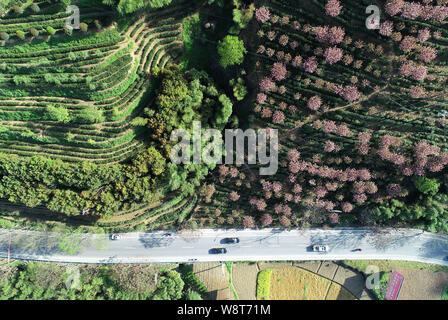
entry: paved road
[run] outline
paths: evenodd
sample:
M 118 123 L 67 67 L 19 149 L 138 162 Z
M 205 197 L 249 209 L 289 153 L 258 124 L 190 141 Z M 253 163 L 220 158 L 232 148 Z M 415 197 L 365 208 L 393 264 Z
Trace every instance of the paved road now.
M 29 231 L 12 231 L 10 251 L 11 258 L 47 261 L 91 263 L 139 263 L 162 262 L 186 262 L 193 258 L 199 261 L 287 260 L 331 260 L 354 259 L 383 259 L 417 261 L 448 266 L 448 261 L 444 261 L 444 257 L 448 256 L 448 237 L 412 229 L 403 229 L 389 230 L 378 233 L 365 229 L 340 228 L 331 230 L 313 229 L 288 231 L 276 229 L 250 230 L 214 230 L 206 229 L 193 233 L 179 233 L 173 232 L 171 237 L 164 236 L 164 232 L 129 233 L 121 234 L 122 238 L 118 240 L 110 240 L 108 236 L 90 235 L 73 239 L 80 243 L 77 254 L 69 254 L 58 249 L 63 237 L 57 234 Z M 8 257 L 9 230 L 0 229 L 0 257 Z M 309 247 L 313 244 L 327 244 L 331 249 L 326 253 L 315 253 Z M 225 247 L 228 254 L 214 255 L 208 253 L 209 249 L 215 247 Z M 226 245 L 220 243 L 224 237 L 238 237 L 241 243 Z M 362 252 L 351 252 L 356 248 L 362 248 Z

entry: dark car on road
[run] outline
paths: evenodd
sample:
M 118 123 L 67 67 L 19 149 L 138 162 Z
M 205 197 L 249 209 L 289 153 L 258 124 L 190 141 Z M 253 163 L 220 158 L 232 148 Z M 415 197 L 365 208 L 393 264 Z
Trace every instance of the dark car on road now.
M 222 239 L 221 243 L 228 244 L 235 244 L 240 242 L 239 238 L 234 237 L 232 238 L 226 238 Z
M 227 250 L 224 248 L 213 248 L 209 250 L 209 254 L 223 254 L 227 253 Z

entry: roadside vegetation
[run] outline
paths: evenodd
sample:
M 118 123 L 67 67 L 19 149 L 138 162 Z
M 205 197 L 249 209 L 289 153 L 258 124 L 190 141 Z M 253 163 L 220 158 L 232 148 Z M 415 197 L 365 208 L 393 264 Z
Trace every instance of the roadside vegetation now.
M 257 298 L 264 300 L 352 300 L 356 299 L 348 290 L 339 284 L 313 273 L 293 266 L 281 267 L 263 270 L 258 273 L 257 286 Z
M 311 0 L 297 2 L 290 0 L 251 1 L 185 0 L 78 0 L 34 1 L 8 0 L 0 5 L 0 197 L 5 210 L 1 210 L 0 224 L 11 227 L 36 225 L 48 221 L 119 231 L 172 228 L 233 227 L 255 228 L 267 227 L 396 226 L 420 228 L 435 232 L 447 232 L 448 200 L 446 117 L 448 33 L 444 27 L 448 13 L 446 0 L 413 2 L 393 0 L 380 1 L 381 16 L 379 30 L 365 27 L 367 1 Z M 279 169 L 273 177 L 259 175 L 260 164 L 193 163 L 174 165 L 169 156 L 175 142 L 169 139 L 174 129 L 184 129 L 191 132 L 193 121 L 201 121 L 202 129 L 269 129 L 279 130 Z M 67 27 L 65 21 L 70 14 L 64 9 L 71 4 L 78 5 L 82 13 L 80 30 Z

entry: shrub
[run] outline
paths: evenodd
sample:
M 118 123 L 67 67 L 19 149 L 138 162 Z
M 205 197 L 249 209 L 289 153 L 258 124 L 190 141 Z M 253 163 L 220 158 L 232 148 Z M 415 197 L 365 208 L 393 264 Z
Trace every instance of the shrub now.
M 23 14 L 24 10 L 23 7 L 16 5 L 15 4 L 12 8 L 16 14 Z
M 229 81 L 230 86 L 234 87 L 233 88 L 234 97 L 239 101 L 243 100 L 245 96 L 246 96 L 248 92 L 244 82 L 244 79 L 240 78 L 236 78 L 238 79 L 233 79 Z
M 34 3 L 30 6 L 30 9 L 35 13 L 41 12 L 40 11 L 40 6 L 39 8 L 38 4 Z

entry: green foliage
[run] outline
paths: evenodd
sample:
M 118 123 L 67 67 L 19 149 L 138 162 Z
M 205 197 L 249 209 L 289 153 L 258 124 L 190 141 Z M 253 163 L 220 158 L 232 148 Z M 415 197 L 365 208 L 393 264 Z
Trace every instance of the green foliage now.
M 137 117 L 135 118 L 131 121 L 131 125 L 134 126 L 145 126 L 147 123 L 148 121 L 149 120 L 141 117 Z
M 249 7 L 245 7 L 240 0 L 233 0 L 234 8 L 232 12 L 234 25 L 230 28 L 229 33 L 231 34 L 238 35 L 242 29 L 245 29 L 253 17 L 255 9 L 255 7 L 253 3 L 250 4 Z
M 140 175 L 151 174 L 155 176 L 161 175 L 165 170 L 166 164 L 166 160 L 154 147 L 150 147 L 146 152 L 139 153 L 132 161 L 132 168 Z
M 373 291 L 378 300 L 385 300 L 385 296 L 387 291 L 390 279 L 390 273 L 388 272 L 380 272 L 380 276 L 379 287 L 378 289 L 374 288 Z
M 22 30 L 18 30 L 16 31 L 16 35 L 20 40 L 24 40 L 25 38 L 25 34 Z
M 216 121 L 218 126 L 220 126 L 227 123 L 232 113 L 232 111 L 233 105 L 231 101 L 226 95 L 222 94 L 221 96 L 220 94 L 219 99 L 218 99 L 222 106 L 219 110 L 218 113 L 217 119 Z
M 232 279 L 232 270 L 233 262 L 227 261 L 225 262 L 224 262 L 228 271 L 229 279 L 228 277 L 229 286 L 234 296 L 235 301 L 236 300 L 240 300 L 239 299 L 238 295 L 234 287 Z
M 25 86 L 30 84 L 31 82 L 30 78 L 27 76 L 23 75 L 23 76 L 16 75 L 13 77 L 13 81 L 15 85 L 20 86 Z
M 159 8 L 170 5 L 172 1 L 172 0 L 151 0 L 149 6 L 152 8 Z
M 157 83 L 156 98 L 152 107 L 144 112 L 149 115 L 147 127 L 150 129 L 151 139 L 158 142 L 161 148 L 168 157 L 171 146 L 169 143 L 171 132 L 177 128 L 184 128 L 191 131 L 193 121 L 202 121 L 202 127 L 210 126 L 215 116 L 217 127 L 222 129 L 227 122 L 229 117 L 232 112 L 232 104 L 229 98 L 223 94 L 219 96 L 217 102 L 215 96 L 209 96 L 213 90 L 207 89 L 213 86 L 211 78 L 204 72 L 200 72 L 194 69 L 182 73 L 178 67 L 174 65 L 170 65 L 158 74 Z
M 222 8 L 223 6 L 224 8 L 224 0 L 207 0 L 207 2 L 209 5 L 216 4 L 217 6 Z
M 133 286 L 126 283 L 120 278 L 126 277 L 126 272 L 138 272 L 131 269 L 138 268 L 146 274 L 150 274 L 149 266 L 144 268 L 131 266 L 123 269 L 117 266 L 75 265 L 71 268 L 60 264 L 28 262 L 17 262 L 4 268 L 9 268 L 8 272 L 0 274 L 0 300 L 122 300 L 159 299 L 176 300 L 181 298 L 184 285 L 179 273 L 173 270 L 157 270 L 162 274 L 156 288 L 138 282 Z M 198 299 L 198 294 L 190 289 L 185 295 L 193 300 Z M 147 278 L 139 277 L 135 279 L 129 281 L 140 281 L 151 282 Z M 77 275 L 77 270 L 79 270 L 79 279 Z
M 441 300 L 448 300 L 448 286 L 444 286 L 442 292 Z
M 188 289 L 185 295 L 185 300 L 203 300 L 200 294 L 197 292 L 190 289 Z
M 185 18 L 182 23 L 183 24 L 181 37 L 184 43 L 184 54 L 182 66 L 185 69 L 189 67 L 194 66 L 200 63 L 201 59 L 204 59 L 205 49 L 203 45 L 197 45 L 197 42 L 201 35 L 201 22 L 198 14 Z
M 414 176 L 412 180 L 416 188 L 422 193 L 426 195 L 434 195 L 438 193 L 440 185 L 437 181 L 436 179 L 430 179 L 424 176 Z
M 127 14 L 132 13 L 143 7 L 145 5 L 145 1 L 143 0 L 120 0 L 118 4 L 117 9 L 121 14 Z
M 217 49 L 219 54 L 221 58 L 219 63 L 225 68 L 229 66 L 241 64 L 244 60 L 244 56 L 247 52 L 246 48 L 245 48 L 243 40 L 241 40 L 236 36 L 227 35 L 224 39 L 219 42 Z
M 199 279 L 193 271 L 191 267 L 190 266 L 185 264 L 182 264 L 179 266 L 179 270 L 185 283 L 185 286 L 190 290 L 199 295 L 199 296 L 202 300 L 201 294 L 203 296 L 207 296 L 208 294 L 207 289 L 205 286 Z M 187 300 L 192 300 L 194 299 L 188 299 L 187 297 Z M 194 300 L 199 300 L 200 299 L 196 299 Z
M 16 14 L 23 14 L 24 10 L 23 6 L 19 5 L 14 5 L 12 8 Z
M 47 31 L 50 35 L 54 35 L 56 32 L 56 30 L 51 26 L 47 26 L 46 31 L 47 29 Z
M 30 7 L 31 10 L 35 13 L 36 13 L 40 12 L 40 8 L 38 4 L 37 3 L 33 3 Z
M 39 34 L 38 30 L 34 28 L 30 28 L 30 30 L 29 30 L 32 36 L 35 37 L 39 36 Z
M 82 22 L 79 26 L 81 31 L 85 33 L 88 31 L 88 25 L 86 23 Z
M 411 204 L 405 204 L 404 202 L 394 199 L 388 201 L 378 206 L 375 206 L 371 211 L 373 220 L 384 222 L 393 219 L 405 221 L 410 224 L 414 224 L 420 227 L 424 227 L 431 231 L 441 231 L 448 232 L 448 222 L 447 224 L 448 213 L 447 209 L 448 203 L 448 196 L 440 193 L 433 196 L 420 196 L 416 202 Z
M 149 1 L 143 0 L 103 0 L 102 2 L 107 5 L 115 6 L 120 14 L 130 14 L 146 6 L 149 6 L 149 8 L 159 8 L 170 5 L 173 0 L 153 0 Z
M 1 39 L 5 41 L 9 40 L 9 34 L 6 32 L 0 32 L 0 39 Z
M 270 283 L 271 281 L 272 269 L 266 269 L 259 272 L 257 278 L 257 298 L 265 300 L 269 300 Z
M 65 25 L 64 26 L 64 31 L 66 35 L 71 36 L 73 35 L 73 28 L 69 26 Z

